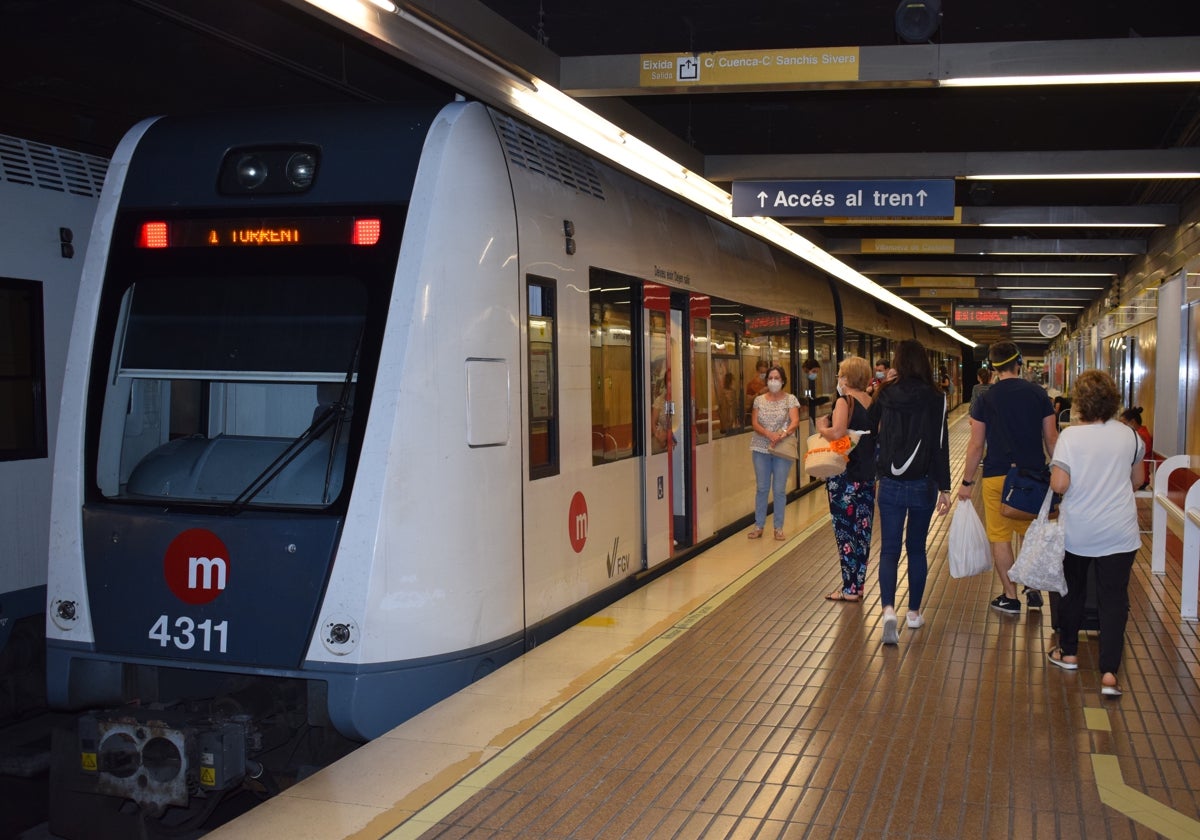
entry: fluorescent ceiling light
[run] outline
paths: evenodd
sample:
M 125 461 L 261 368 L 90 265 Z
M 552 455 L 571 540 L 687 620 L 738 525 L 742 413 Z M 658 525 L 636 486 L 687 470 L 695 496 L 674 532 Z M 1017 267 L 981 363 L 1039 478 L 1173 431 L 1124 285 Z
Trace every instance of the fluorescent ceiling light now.
M 1092 250 L 1088 251 L 1078 250 L 1042 250 L 1038 251 L 1032 250 L 1028 251 L 1016 250 L 985 250 L 978 251 L 979 255 L 1002 256 L 1056 257 L 1069 256 L 1128 256 L 1137 255 L 1143 252 L 1131 250 Z
M 1055 228 L 1159 228 L 1166 227 L 1165 223 L 1135 222 L 1108 222 L 1102 223 L 1081 221 L 1069 222 L 1033 222 L 1005 221 L 1003 222 L 979 222 L 978 227 Z
M 998 286 L 994 287 L 998 291 L 1101 291 L 1106 287 L 1078 286 L 1072 285 L 1064 288 L 1063 286 Z
M 1063 75 L 994 76 L 990 77 L 964 77 L 944 79 L 938 82 L 939 86 L 954 87 L 1040 86 L 1059 85 L 1130 84 L 1195 83 L 1200 82 L 1200 71 L 1176 71 L 1170 72 L 1118 73 Z
M 1087 308 L 1085 307 L 1091 304 L 1082 302 L 1078 304 L 1046 304 L 1028 305 L 1012 304 L 1012 309 L 1031 309 L 1037 311 L 1048 309 L 1062 309 L 1066 310 Z
M 996 271 L 991 272 L 991 276 L 1018 277 L 1026 276 L 1033 277 L 1058 276 L 1069 277 L 1110 277 L 1117 276 L 1117 272 L 1099 271 L 1072 271 L 1067 265 L 1052 271 L 1043 272 L 1029 271 L 1006 272 Z
M 1130 180 L 1159 179 L 1193 179 L 1200 178 L 1200 171 L 1162 171 L 1116 172 L 1102 171 L 1101 172 L 1073 173 L 1068 172 L 1056 173 L 1015 173 L 973 174 L 960 176 L 965 180 L 1002 181 L 1007 180 Z

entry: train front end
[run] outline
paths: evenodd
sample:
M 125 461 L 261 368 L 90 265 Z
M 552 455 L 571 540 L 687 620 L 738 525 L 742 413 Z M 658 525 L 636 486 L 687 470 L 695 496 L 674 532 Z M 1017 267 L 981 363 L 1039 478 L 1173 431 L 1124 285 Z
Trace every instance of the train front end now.
M 48 694 L 52 707 L 108 710 L 83 717 L 73 738 L 54 745 L 62 789 L 130 798 L 151 814 L 236 787 L 267 768 L 253 756 L 270 754 L 308 728 L 330 726 L 323 685 L 303 671 L 309 644 L 318 636 L 332 651 L 353 643 L 354 622 L 317 622 L 347 515 L 379 361 L 405 218 L 422 142 L 435 110 L 414 114 L 392 110 L 367 115 L 373 134 L 353 123 L 309 137 L 320 116 L 290 125 L 279 115 L 243 121 L 235 137 L 195 120 L 148 122 L 134 130 L 118 151 L 97 224 L 98 246 L 90 252 L 71 345 L 54 490 L 47 612 Z M 367 174 L 351 165 L 366 159 L 382 167 Z

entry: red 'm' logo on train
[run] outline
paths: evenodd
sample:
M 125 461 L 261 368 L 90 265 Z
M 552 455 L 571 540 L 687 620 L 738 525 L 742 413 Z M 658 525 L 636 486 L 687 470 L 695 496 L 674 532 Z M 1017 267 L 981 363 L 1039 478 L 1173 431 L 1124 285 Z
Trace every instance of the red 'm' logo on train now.
M 582 493 L 578 491 L 573 495 L 569 506 L 568 519 L 568 531 L 571 547 L 577 553 L 582 551 L 586 543 L 588 532 L 588 517 L 586 500 Z
M 229 552 L 219 537 L 206 529 L 194 528 L 181 533 L 169 544 L 164 557 L 164 578 L 171 591 L 182 601 L 189 604 L 205 604 L 215 599 L 227 586 L 230 570 Z

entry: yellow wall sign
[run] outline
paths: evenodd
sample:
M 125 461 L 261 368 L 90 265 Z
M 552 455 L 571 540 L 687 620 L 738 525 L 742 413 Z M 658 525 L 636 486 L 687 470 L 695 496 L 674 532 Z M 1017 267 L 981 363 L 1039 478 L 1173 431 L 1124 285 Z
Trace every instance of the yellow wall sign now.
M 664 53 L 640 55 L 639 82 L 640 87 L 665 87 L 711 85 L 746 85 L 858 80 L 860 63 L 859 47 L 818 48 L 708 52 L 695 54 Z
M 200 784 L 205 787 L 214 787 L 216 783 L 215 767 L 211 767 L 201 766 L 200 771 Z
M 81 770 L 85 772 L 97 772 L 98 767 L 97 754 L 92 752 L 81 752 Z
M 955 247 L 954 239 L 865 239 L 861 239 L 861 253 L 866 254 L 953 254 Z

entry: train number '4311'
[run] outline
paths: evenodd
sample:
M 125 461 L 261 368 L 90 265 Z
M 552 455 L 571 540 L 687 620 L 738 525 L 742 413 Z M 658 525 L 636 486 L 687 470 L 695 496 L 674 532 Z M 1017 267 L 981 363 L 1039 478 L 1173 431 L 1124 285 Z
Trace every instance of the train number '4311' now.
M 173 621 L 165 614 L 159 617 L 149 631 L 148 638 L 159 643 L 161 647 L 166 647 L 172 642 L 178 650 L 189 650 L 196 648 L 204 652 L 211 652 L 215 650 L 220 653 L 227 653 L 228 619 L 214 624 L 211 618 L 198 623 L 188 616 L 177 617 Z

